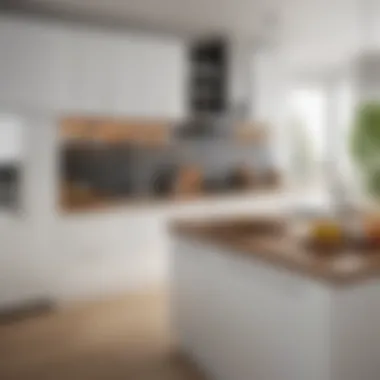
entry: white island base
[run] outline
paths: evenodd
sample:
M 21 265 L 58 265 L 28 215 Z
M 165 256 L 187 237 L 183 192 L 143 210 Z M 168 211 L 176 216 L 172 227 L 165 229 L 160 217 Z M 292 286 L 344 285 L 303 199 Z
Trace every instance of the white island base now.
M 173 326 L 180 350 L 190 357 L 210 379 L 221 380 L 380 380 L 380 278 L 374 278 L 365 282 L 339 286 L 282 268 L 253 256 L 245 255 L 190 237 L 179 235 L 175 237 L 172 260 L 172 300 Z

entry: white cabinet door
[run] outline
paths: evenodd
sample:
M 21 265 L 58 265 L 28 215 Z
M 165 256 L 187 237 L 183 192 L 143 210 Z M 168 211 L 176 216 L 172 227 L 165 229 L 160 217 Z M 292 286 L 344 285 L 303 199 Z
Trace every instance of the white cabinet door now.
M 72 31 L 72 49 L 69 69 L 71 73 L 69 87 L 70 85 L 71 100 L 67 105 L 68 111 L 76 113 L 103 114 L 109 114 L 112 108 L 112 96 L 111 63 L 113 58 L 110 52 L 112 39 L 107 34 L 89 29 L 78 29 Z
M 31 102 L 36 103 L 41 97 L 42 88 L 44 84 L 36 87 L 38 80 L 37 76 L 39 75 L 41 81 L 41 66 L 46 60 L 47 52 L 46 45 L 47 41 L 43 39 L 42 34 L 31 24 L 13 20 L 1 19 L 0 24 L 0 39 L 1 61 L 0 79 L 1 89 L 1 100 L 6 106 L 25 105 L 31 106 Z M 38 91 L 38 95 L 36 92 L 31 100 L 30 93 Z
M 149 116 L 169 117 L 174 119 L 183 117 L 185 113 L 185 76 L 186 68 L 185 53 L 183 48 L 178 42 L 169 40 L 167 41 L 144 41 L 141 47 L 142 51 L 142 83 L 144 91 L 144 98 L 146 102 L 146 111 Z
M 146 115 L 146 100 L 144 96 L 144 73 L 143 52 L 140 45 L 135 42 L 135 36 L 119 36 L 114 46 L 114 57 L 112 74 L 112 78 L 114 90 L 113 103 L 113 111 L 117 114 L 135 117 Z
M 179 42 L 173 41 L 161 42 L 157 41 L 155 44 L 155 49 L 146 49 L 150 54 L 147 63 L 147 77 L 150 85 L 149 98 L 150 102 L 151 112 L 159 114 L 164 111 L 168 117 L 175 118 L 182 118 L 185 114 L 185 90 L 186 68 L 186 57 L 185 50 Z
M 67 82 L 67 61 L 68 36 L 67 31 L 62 27 L 48 23 L 32 21 L 21 19 L 0 19 L 0 49 L 1 53 L 0 76 L 0 82 L 1 92 L 0 99 L 4 106 L 14 107 L 15 109 L 25 107 L 33 109 L 52 110 L 60 109 L 68 95 Z
M 35 108 L 63 113 L 81 113 L 107 115 L 116 114 L 126 116 L 151 117 L 179 119 L 185 115 L 185 89 L 186 63 L 185 48 L 181 42 L 174 39 L 158 39 L 143 35 L 129 34 L 44 22 L 39 22 L 21 18 L 10 19 L 0 18 L 0 102 L 3 106 Z
M 17 54 L 14 50 L 14 43 L 17 39 L 17 35 L 15 35 L 17 28 L 12 24 L 8 22 L 1 18 L 0 21 L 0 53 L 1 57 L 0 62 L 0 102 L 3 107 L 9 103 L 12 96 L 14 96 L 14 87 L 17 86 L 13 83 L 15 79 L 15 75 L 11 70 L 15 70 L 14 63 L 12 62 Z
M 141 36 L 121 36 L 119 42 L 115 45 L 113 78 L 115 91 L 114 100 L 114 109 L 116 113 L 135 116 L 160 118 L 179 119 L 185 116 L 185 86 L 186 60 L 184 48 L 178 41 L 161 41 Z

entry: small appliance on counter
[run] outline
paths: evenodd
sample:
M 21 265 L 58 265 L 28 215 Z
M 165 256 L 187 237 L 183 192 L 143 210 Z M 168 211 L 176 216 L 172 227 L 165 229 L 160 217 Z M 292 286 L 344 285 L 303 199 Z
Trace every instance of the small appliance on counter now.
M 253 187 L 255 182 L 255 178 L 253 169 L 248 166 L 244 164 L 242 164 L 234 168 L 228 173 L 227 180 L 227 185 L 229 190 L 243 190 L 248 189 Z
M 176 178 L 178 174 L 178 169 L 173 165 L 169 165 L 165 166 L 156 168 L 151 178 L 150 191 L 155 197 L 167 197 L 173 194 L 175 185 Z
M 191 196 L 196 195 L 202 193 L 203 177 L 201 169 L 199 167 L 192 165 L 188 165 L 180 168 L 178 174 L 176 181 L 175 188 L 175 192 L 177 196 Z

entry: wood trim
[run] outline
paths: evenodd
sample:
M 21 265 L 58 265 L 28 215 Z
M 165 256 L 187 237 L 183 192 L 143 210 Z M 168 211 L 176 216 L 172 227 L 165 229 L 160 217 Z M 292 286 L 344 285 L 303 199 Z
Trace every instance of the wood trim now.
M 82 142 L 82 143 L 94 141 L 108 143 L 115 143 L 128 142 L 132 144 L 158 146 L 168 144 L 170 140 L 171 131 L 173 127 L 173 122 L 158 120 L 134 119 L 94 118 L 88 117 L 68 117 L 63 119 L 60 124 L 61 128 L 61 137 L 64 141 L 71 142 Z
M 162 146 L 170 143 L 172 132 L 175 127 L 174 122 L 168 120 L 135 118 L 128 119 L 104 117 L 86 116 L 70 116 L 62 119 L 60 123 L 61 129 L 61 138 L 67 142 L 74 142 L 85 143 L 93 141 L 108 143 L 115 143 L 126 142 L 137 145 L 158 146 Z M 268 140 L 268 127 L 262 124 L 246 124 L 236 127 L 233 139 L 241 144 L 265 144 Z
M 256 124 L 246 124 L 238 127 L 234 135 L 235 140 L 240 143 L 250 143 L 254 142 L 257 143 L 265 143 L 268 139 L 268 126 Z
M 175 186 L 175 193 L 177 196 L 194 197 L 198 197 L 202 192 L 202 183 L 203 181 L 201 168 L 194 166 L 184 166 L 180 171 L 177 178 Z

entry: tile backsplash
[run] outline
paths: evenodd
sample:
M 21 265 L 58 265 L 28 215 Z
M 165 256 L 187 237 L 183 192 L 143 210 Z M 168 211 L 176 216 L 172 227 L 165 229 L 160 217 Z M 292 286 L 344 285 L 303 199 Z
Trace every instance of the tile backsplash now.
M 67 148 L 63 156 L 63 175 L 65 179 L 75 182 L 80 182 L 96 189 L 101 192 L 115 195 L 122 194 L 151 194 L 154 180 L 158 173 L 165 171 L 174 173 L 184 166 L 189 165 L 198 167 L 205 178 L 214 179 L 225 176 L 239 165 L 244 165 L 256 172 L 270 166 L 271 160 L 266 149 L 224 141 L 215 143 L 203 142 L 193 142 L 189 141 L 160 147 L 137 147 L 126 144 L 119 145 L 95 146 Z

